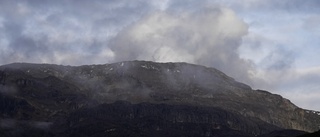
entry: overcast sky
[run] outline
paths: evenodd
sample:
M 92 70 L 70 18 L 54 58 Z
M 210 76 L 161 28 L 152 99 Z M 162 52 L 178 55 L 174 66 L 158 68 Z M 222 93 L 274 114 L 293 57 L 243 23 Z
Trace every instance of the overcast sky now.
M 316 110 L 320 110 L 320 53 L 320 0 L 314 0 L 20 0 L 0 0 L 0 65 L 16 62 L 45 63 L 50 63 L 68 65 L 101 64 L 131 60 L 147 60 L 161 62 L 185 62 L 214 67 L 224 72 L 228 75 L 257 89 L 266 89 L 273 93 L 279 94 L 287 98 L 300 107 Z

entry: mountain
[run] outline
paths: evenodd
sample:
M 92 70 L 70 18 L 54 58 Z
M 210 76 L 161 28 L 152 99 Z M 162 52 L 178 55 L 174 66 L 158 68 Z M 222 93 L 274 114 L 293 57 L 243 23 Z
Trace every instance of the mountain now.
M 296 106 L 286 99 L 278 95 L 262 90 L 254 90 L 250 86 L 236 81 L 217 69 L 185 63 L 159 63 L 143 61 L 130 61 L 100 65 L 66 66 L 45 64 L 37 64 L 17 63 L 0 66 L 0 134 L 6 136 L 160 136 L 230 136 L 247 137 L 285 132 L 291 129 L 296 130 L 293 135 L 302 135 L 300 131 L 313 132 L 319 130 L 320 122 L 320 112 L 302 109 Z

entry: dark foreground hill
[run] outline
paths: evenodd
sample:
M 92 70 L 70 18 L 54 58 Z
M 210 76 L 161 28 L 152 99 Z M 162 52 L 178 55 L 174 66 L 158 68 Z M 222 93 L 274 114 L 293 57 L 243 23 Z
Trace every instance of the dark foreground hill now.
M 140 61 L 130 61 L 111 64 L 80 66 L 76 67 L 42 64 L 31 64 L 19 63 L 0 66 L 0 134 L 4 136 L 160 136 L 207 136 L 226 137 L 230 136 L 247 137 L 262 135 L 283 135 L 294 136 L 306 133 L 300 131 L 313 132 L 319 130 L 320 122 L 320 112 L 305 110 L 296 106 L 281 96 L 260 90 L 253 90 L 248 86 L 238 82 L 216 69 L 184 63 L 159 63 Z
M 297 137 L 320 137 L 320 129 L 319 131 L 312 133 L 301 135 Z

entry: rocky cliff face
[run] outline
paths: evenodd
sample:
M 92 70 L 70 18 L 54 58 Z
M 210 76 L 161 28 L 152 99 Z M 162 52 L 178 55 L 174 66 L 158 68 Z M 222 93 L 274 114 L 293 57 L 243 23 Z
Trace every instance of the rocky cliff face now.
M 123 117 L 119 116 L 113 122 L 124 120 L 130 123 L 143 124 L 152 126 L 142 126 L 135 128 L 135 124 L 130 124 L 128 129 L 136 129 L 135 133 L 142 133 L 146 136 L 156 130 L 169 131 L 169 126 L 179 133 L 190 133 L 190 135 L 213 136 L 214 131 L 233 131 L 242 135 L 259 135 L 278 129 L 294 129 L 312 132 L 318 130 L 320 125 L 320 112 L 305 110 L 297 107 L 288 100 L 266 91 L 252 89 L 248 86 L 238 82 L 216 69 L 184 63 L 159 63 L 140 61 L 132 61 L 101 65 L 80 66 L 76 67 L 41 64 L 11 64 L 0 67 L 0 96 L 1 102 L 0 106 L 1 118 L 5 121 L 15 121 L 12 123 L 28 123 L 47 122 L 50 128 L 49 132 L 53 137 L 56 133 L 65 132 L 54 125 L 60 125 L 79 132 L 92 121 L 98 120 L 91 118 L 96 117 L 101 121 L 113 120 L 107 117 L 98 118 L 102 115 L 118 115 L 116 108 L 123 107 L 128 109 L 119 112 Z M 98 130 L 105 131 L 113 130 L 112 125 L 102 126 Z M 198 126 L 197 133 L 193 133 L 187 128 L 180 128 Z M 11 131 L 7 123 L 2 122 L 2 130 Z M 125 101 L 129 104 L 123 103 L 113 103 L 120 100 Z M 113 126 L 122 129 L 122 127 L 114 123 Z M 144 120 L 150 118 L 150 121 L 144 121 Z M 125 130 L 131 133 L 133 130 Z M 69 122 L 64 123 L 62 119 Z M 151 125 L 164 120 L 158 124 Z

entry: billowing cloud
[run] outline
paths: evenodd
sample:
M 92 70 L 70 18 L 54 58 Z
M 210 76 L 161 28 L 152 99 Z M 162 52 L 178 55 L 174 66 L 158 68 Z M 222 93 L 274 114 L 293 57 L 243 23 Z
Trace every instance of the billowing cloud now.
M 247 34 L 247 25 L 230 9 L 214 7 L 209 7 L 201 9 L 195 10 L 191 12 L 180 14 L 175 14 L 178 12 L 156 12 L 149 15 L 144 18 L 117 35 L 110 43 L 110 47 L 115 55 L 115 61 L 132 60 L 132 59 L 141 60 L 150 60 L 160 62 L 185 62 L 215 67 L 234 77 L 244 79 L 249 76 L 249 72 L 251 69 L 250 62 L 242 59 L 238 55 L 237 50 L 240 45 L 242 37 Z

